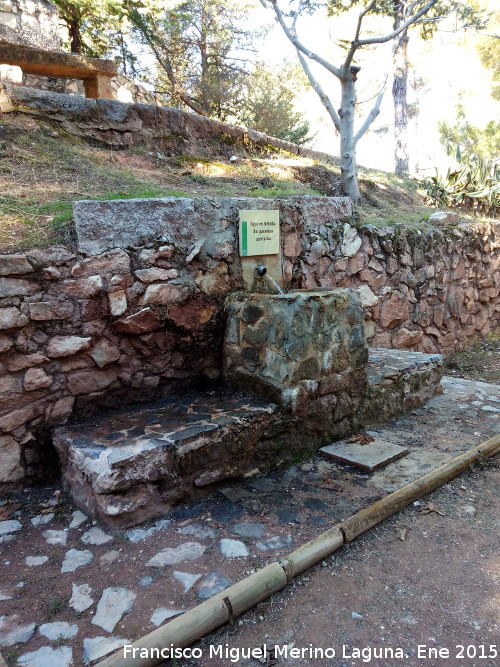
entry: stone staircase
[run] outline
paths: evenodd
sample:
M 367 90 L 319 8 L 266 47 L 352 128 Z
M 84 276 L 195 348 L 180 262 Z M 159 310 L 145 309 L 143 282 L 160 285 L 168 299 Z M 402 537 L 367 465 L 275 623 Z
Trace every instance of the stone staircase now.
M 206 495 L 228 480 L 252 476 L 316 450 L 321 446 L 370 424 L 381 422 L 415 409 L 442 391 L 440 383 L 443 371 L 441 356 L 395 350 L 370 349 L 367 372 L 368 380 L 366 391 L 357 403 L 318 396 L 298 413 L 228 388 L 219 391 L 172 398 L 146 406 L 110 413 L 92 421 L 58 428 L 54 435 L 54 443 L 60 456 L 64 484 L 70 491 L 76 503 L 86 512 L 115 527 L 126 527 L 164 514 L 178 502 Z

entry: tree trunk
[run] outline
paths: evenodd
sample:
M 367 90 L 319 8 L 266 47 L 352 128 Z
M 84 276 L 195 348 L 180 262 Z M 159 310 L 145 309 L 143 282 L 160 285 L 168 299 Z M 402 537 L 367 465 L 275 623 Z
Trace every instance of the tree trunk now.
M 409 175 L 408 134 L 408 104 L 407 95 L 408 73 L 408 63 L 407 48 L 409 39 L 406 29 L 396 39 L 393 52 L 394 72 L 393 86 L 392 90 L 394 110 L 395 168 L 396 176 L 405 177 Z M 404 6 L 400 0 L 394 0 L 394 27 L 396 30 L 404 20 Z
M 356 148 L 354 140 L 354 121 L 356 97 L 355 85 L 357 69 L 352 67 L 349 74 L 341 80 L 341 105 L 338 111 L 340 122 L 340 149 L 341 171 L 341 185 L 343 193 L 357 202 L 360 198 L 360 194 L 358 186 L 356 154 Z
M 82 42 L 80 28 L 80 23 L 77 19 L 68 23 L 68 27 L 70 40 L 70 49 L 72 53 L 81 54 L 82 48 Z

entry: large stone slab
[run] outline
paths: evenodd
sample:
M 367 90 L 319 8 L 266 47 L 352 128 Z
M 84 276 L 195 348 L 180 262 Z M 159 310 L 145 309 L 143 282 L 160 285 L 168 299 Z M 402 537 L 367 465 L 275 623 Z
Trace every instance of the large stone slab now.
M 331 459 L 357 467 L 371 472 L 388 464 L 408 454 L 409 450 L 396 444 L 377 439 L 364 445 L 357 442 L 352 443 L 345 441 L 326 446 L 320 449 L 321 453 Z

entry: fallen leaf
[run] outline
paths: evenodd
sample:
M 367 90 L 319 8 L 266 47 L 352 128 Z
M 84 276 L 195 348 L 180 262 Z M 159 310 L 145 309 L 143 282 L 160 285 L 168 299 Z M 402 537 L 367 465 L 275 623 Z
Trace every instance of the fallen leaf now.
M 22 504 L 18 503 L 14 504 L 6 505 L 0 507 L 0 520 L 4 520 L 8 519 L 11 515 L 22 507 Z
M 374 438 L 364 433 L 357 433 L 352 436 L 348 439 L 345 441 L 348 443 L 357 443 L 361 445 L 365 445 L 369 443 L 374 441 Z
M 436 513 L 437 514 L 444 517 L 445 515 L 434 503 L 430 502 L 429 503 L 418 509 L 419 513 L 424 514 Z
M 316 484 L 317 487 L 323 489 L 341 492 L 343 491 L 343 486 L 334 481 L 329 478 L 324 478 L 322 483 Z

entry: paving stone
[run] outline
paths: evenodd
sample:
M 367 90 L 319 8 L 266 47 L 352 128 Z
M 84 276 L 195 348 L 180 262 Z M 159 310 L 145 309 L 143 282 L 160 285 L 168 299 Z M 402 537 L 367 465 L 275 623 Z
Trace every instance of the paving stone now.
M 252 495 L 252 492 L 242 487 L 234 486 L 220 489 L 219 492 L 227 498 L 230 502 L 234 503 L 246 498 Z
M 104 564 L 109 564 L 116 561 L 120 558 L 120 552 L 116 550 L 109 550 L 99 558 L 100 564 L 106 565 Z
M 231 528 L 231 532 L 239 535 L 243 537 L 258 539 L 261 538 L 264 533 L 266 528 L 265 524 L 261 523 L 245 522 L 239 522 L 234 524 Z
M 97 605 L 96 613 L 91 622 L 96 625 L 111 633 L 124 614 L 130 611 L 137 596 L 131 591 L 125 588 L 117 587 L 110 587 L 105 589 Z
M 115 539 L 110 535 L 104 532 L 101 528 L 97 527 L 92 527 L 91 529 L 82 535 L 81 540 L 84 544 L 95 545 L 100 545 L 105 544 Z
M 304 500 L 304 505 L 309 509 L 314 512 L 321 511 L 325 512 L 330 510 L 329 506 L 323 501 L 317 498 L 313 497 L 309 497 Z
M 39 632 L 48 639 L 54 641 L 62 639 L 68 639 L 74 637 L 78 632 L 78 626 L 75 624 L 70 624 L 66 622 L 54 622 L 43 624 L 39 626 Z
M 198 590 L 198 598 L 202 600 L 207 599 L 231 586 L 232 582 L 217 571 L 213 571 L 206 576 L 201 583 L 201 585 Z
M 87 584 L 78 585 L 74 583 L 72 585 L 72 596 L 69 602 L 69 606 L 79 613 L 83 612 L 91 606 L 94 601 L 91 595 L 93 589 Z
M 42 533 L 42 535 L 46 540 L 48 544 L 53 545 L 61 545 L 66 546 L 68 534 L 66 529 L 64 530 L 47 530 Z
M 150 623 L 157 627 L 161 625 L 165 620 L 172 618 L 181 614 L 185 613 L 185 610 L 175 610 L 159 607 L 154 612 L 150 619 Z
M 374 441 L 363 445 L 356 443 L 340 442 L 321 448 L 320 452 L 326 456 L 336 461 L 342 462 L 371 472 L 392 462 L 408 454 L 409 450 L 405 448 L 383 440 L 375 439 Z
M 239 507 L 231 502 L 222 503 L 214 507 L 211 512 L 213 517 L 217 522 L 224 523 L 228 523 L 236 520 L 240 518 L 245 512 L 244 508 Z
M 142 528 L 127 530 L 125 534 L 130 542 L 135 543 L 146 539 L 158 531 L 168 528 L 171 524 L 171 520 L 162 520 L 155 523 L 154 525 L 147 529 L 140 529 Z
M 280 523 L 284 524 L 295 523 L 301 523 L 298 517 L 300 510 L 299 508 L 287 508 L 285 509 L 280 509 L 275 511 L 275 515 L 276 514 Z
M 183 535 L 192 535 L 198 539 L 212 539 L 217 537 L 218 531 L 210 527 L 200 524 L 195 523 L 185 526 L 176 532 Z
M 0 536 L 10 534 L 16 532 L 22 528 L 22 524 L 17 520 L 8 520 L 4 521 L 0 521 Z
M 30 567 L 42 565 L 48 561 L 48 557 L 46 556 L 28 556 L 25 560 L 26 565 Z
M 268 492 L 272 491 L 276 489 L 276 483 L 274 480 L 267 478 L 263 477 L 261 478 L 257 478 L 252 480 L 248 483 L 250 487 L 258 491 L 263 492 Z
M 82 512 L 79 510 L 77 510 L 72 513 L 72 520 L 69 526 L 69 528 L 77 528 L 86 521 L 88 520 L 88 516 L 87 516 Z
M 195 518 L 201 515 L 205 508 L 205 503 L 199 503 L 192 505 L 186 505 L 177 507 L 172 511 L 172 515 L 174 519 L 182 521 L 188 519 Z
M 86 565 L 91 562 L 93 558 L 93 554 L 89 551 L 85 550 L 70 549 L 66 554 L 61 569 L 61 573 L 72 572 L 81 567 Z
M 31 519 L 31 522 L 33 526 L 37 527 L 37 526 L 46 524 L 53 520 L 54 516 L 55 516 L 54 513 L 49 513 L 44 515 L 42 514 L 36 516 Z
M 65 646 L 55 648 L 44 646 L 36 651 L 22 655 L 17 659 L 17 666 L 28 667 L 68 667 L 72 661 L 72 648 Z
M 247 557 L 249 552 L 244 543 L 238 540 L 225 538 L 220 541 L 220 546 L 221 552 L 225 557 L 230 558 Z
M 151 558 L 146 564 L 147 566 L 158 567 L 162 567 L 179 563 L 188 560 L 193 560 L 202 556 L 206 548 L 206 547 L 196 542 L 186 542 L 174 548 L 167 548 L 161 551 Z
M 256 547 L 261 551 L 265 551 L 270 550 L 279 549 L 290 546 L 293 541 L 292 536 L 289 534 L 285 536 L 275 536 L 271 538 L 264 540 L 256 542 Z
M 110 653 L 123 646 L 130 643 L 129 639 L 124 639 L 120 637 L 96 637 L 94 638 L 85 638 L 83 642 L 83 658 L 85 663 L 87 664 L 107 655 Z
M 36 628 L 36 624 L 34 623 L 22 626 L 17 625 L 17 616 L 0 616 L 0 646 L 6 647 L 20 643 L 24 643 L 30 640 Z
M 201 578 L 201 574 L 196 575 L 179 571 L 174 571 L 173 574 L 174 579 L 184 584 L 184 592 L 189 591 L 196 582 Z

